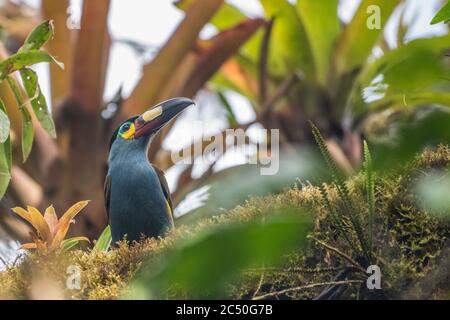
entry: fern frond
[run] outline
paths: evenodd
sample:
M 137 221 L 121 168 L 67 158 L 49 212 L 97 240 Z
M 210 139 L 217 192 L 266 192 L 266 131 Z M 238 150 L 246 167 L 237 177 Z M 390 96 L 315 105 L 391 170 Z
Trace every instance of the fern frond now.
M 331 217 L 333 225 L 335 225 L 342 237 L 346 240 L 349 245 L 349 247 L 356 251 L 359 251 L 359 249 L 355 248 L 354 244 L 350 239 L 348 236 L 348 232 L 346 231 L 342 222 L 338 214 L 335 209 L 331 204 L 328 198 L 328 193 L 326 189 L 324 184 L 319 184 L 319 188 L 321 196 L 322 199 L 328 212 L 329 212 L 329 216 Z
M 362 223 L 359 216 L 354 209 L 350 196 L 350 193 L 343 177 L 329 151 L 325 141 L 322 136 L 318 128 L 310 121 L 310 124 L 312 128 L 312 132 L 317 143 L 319 147 L 321 153 L 331 173 L 337 188 L 338 193 L 343 203 L 344 208 L 351 222 L 356 234 L 362 250 L 367 260 L 370 260 L 370 252 L 368 244 L 365 238 L 363 230 Z
M 366 177 L 367 200 L 368 204 L 368 223 L 369 243 L 369 247 L 371 254 L 373 251 L 373 230 L 375 207 L 375 182 L 373 168 L 372 159 L 368 145 L 366 141 L 364 141 L 364 163 L 363 165 Z

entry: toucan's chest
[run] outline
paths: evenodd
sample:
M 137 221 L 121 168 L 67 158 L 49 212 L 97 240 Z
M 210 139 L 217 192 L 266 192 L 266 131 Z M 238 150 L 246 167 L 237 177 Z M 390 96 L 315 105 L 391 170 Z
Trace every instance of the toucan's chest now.
M 111 165 L 108 174 L 111 180 L 111 190 L 109 206 L 109 214 L 112 231 L 113 240 L 116 241 L 122 239 L 126 233 L 128 240 L 138 240 L 142 234 L 148 237 L 159 236 L 172 225 L 168 215 L 166 200 L 157 175 L 153 168 L 147 161 L 140 163 L 133 163 L 133 166 L 129 161 L 125 164 L 121 165 L 117 163 Z

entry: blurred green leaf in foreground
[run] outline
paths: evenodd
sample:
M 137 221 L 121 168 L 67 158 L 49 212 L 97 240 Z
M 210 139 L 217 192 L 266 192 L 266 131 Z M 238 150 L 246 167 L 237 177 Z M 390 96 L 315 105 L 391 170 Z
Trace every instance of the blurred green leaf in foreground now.
M 306 246 L 307 242 L 306 233 L 312 229 L 312 216 L 305 214 L 290 214 L 280 213 L 273 216 L 264 221 L 241 224 L 230 224 L 221 226 L 199 234 L 187 241 L 185 240 L 175 245 L 173 249 L 161 259 L 156 267 L 148 265 L 141 274 L 131 285 L 130 291 L 124 298 L 141 299 L 151 299 L 164 298 L 169 293 L 180 297 L 187 296 L 194 298 L 213 298 L 222 297 L 231 281 L 236 279 L 240 272 L 247 268 L 274 265 L 282 262 L 282 257 L 293 249 Z
M 418 181 L 416 188 L 417 194 L 424 207 L 432 213 L 440 217 L 450 218 L 450 174 L 446 171 L 436 171 L 428 174 Z

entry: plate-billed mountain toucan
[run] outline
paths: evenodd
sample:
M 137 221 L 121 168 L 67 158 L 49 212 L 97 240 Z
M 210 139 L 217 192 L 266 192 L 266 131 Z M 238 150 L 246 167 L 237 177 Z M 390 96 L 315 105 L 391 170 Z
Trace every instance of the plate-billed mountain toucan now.
M 185 98 L 175 98 L 161 103 L 142 114 L 124 121 L 114 133 L 111 139 L 108 163 L 109 167 L 104 187 L 106 208 L 110 223 L 113 244 L 126 236 L 128 241 L 139 240 L 142 236 L 149 237 L 157 237 L 162 235 L 169 229 L 173 227 L 173 207 L 167 182 L 162 171 L 149 162 L 147 152 L 153 136 L 168 122 L 189 106 L 195 104 L 192 100 Z

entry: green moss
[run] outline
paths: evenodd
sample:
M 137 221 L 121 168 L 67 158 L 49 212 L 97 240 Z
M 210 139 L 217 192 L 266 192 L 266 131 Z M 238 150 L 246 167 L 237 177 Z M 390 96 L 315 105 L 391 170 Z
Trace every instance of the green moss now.
M 156 260 L 162 253 L 171 248 L 176 241 L 181 241 L 215 225 L 230 222 L 244 222 L 269 214 L 285 207 L 298 207 L 315 215 L 315 227 L 307 250 L 292 252 L 280 267 L 244 271 L 238 283 L 230 284 L 229 291 L 232 298 L 251 298 L 282 291 L 282 293 L 270 297 L 293 299 L 308 299 L 316 297 L 325 287 L 321 286 L 303 287 L 330 281 L 350 263 L 325 246 L 318 244 L 317 240 L 358 261 L 357 255 L 338 234 L 336 229 L 332 226 L 318 188 L 311 186 L 300 188 L 291 188 L 279 194 L 253 198 L 226 213 L 198 221 L 195 225 L 181 226 L 162 239 L 148 239 L 131 246 L 123 244 L 107 253 L 77 250 L 64 254 L 45 256 L 31 253 L 22 264 L 0 273 L 0 298 L 33 298 L 35 282 L 43 275 L 53 281 L 57 297 L 69 299 L 117 299 L 125 290 L 145 259 Z M 428 150 L 409 163 L 401 172 L 383 174 L 376 179 L 376 200 L 374 232 L 374 243 L 376 262 L 382 270 L 382 294 L 377 296 L 361 289 L 363 286 L 351 283 L 343 293 L 341 298 L 355 298 L 357 294 L 362 298 L 448 298 L 449 286 L 449 253 L 448 241 L 450 234 L 448 223 L 431 215 L 418 202 L 413 193 L 415 182 L 429 169 L 450 167 L 450 149 L 444 145 L 434 151 Z M 359 174 L 347 181 L 353 203 L 363 222 L 367 226 L 367 208 L 365 194 L 365 178 L 363 174 Z M 74 264 L 81 268 L 81 290 L 64 290 L 67 277 L 67 267 Z M 342 206 L 334 186 L 327 186 L 330 201 L 339 211 Z M 354 271 L 349 278 L 365 281 L 364 274 Z M 356 242 L 356 237 L 349 227 L 349 236 Z M 348 220 L 343 223 L 349 225 Z

